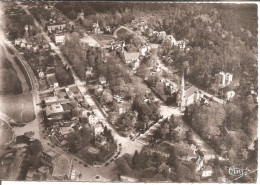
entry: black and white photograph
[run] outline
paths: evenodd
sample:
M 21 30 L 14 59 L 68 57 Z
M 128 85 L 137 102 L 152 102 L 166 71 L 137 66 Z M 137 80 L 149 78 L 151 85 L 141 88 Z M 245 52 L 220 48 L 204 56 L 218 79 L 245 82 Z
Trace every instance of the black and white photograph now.
M 258 177 L 258 4 L 254 2 L 172 2 L 149 1 L 145 2 L 125 1 L 0 1 L 0 181 L 17 181 L 58 182 L 164 183 L 257 183 Z

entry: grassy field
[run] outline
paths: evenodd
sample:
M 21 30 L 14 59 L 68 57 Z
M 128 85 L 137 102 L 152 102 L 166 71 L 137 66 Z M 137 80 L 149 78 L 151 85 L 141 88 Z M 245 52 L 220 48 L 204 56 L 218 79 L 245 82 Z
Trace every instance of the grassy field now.
M 1 120 L 0 121 L 0 147 L 6 143 L 8 143 L 12 138 L 12 131 L 10 127 L 5 123 Z
M 124 28 L 120 28 L 116 33 L 117 36 L 119 37 L 123 37 L 127 35 L 132 34 L 132 33 Z
M 33 100 L 31 92 L 25 92 L 25 93 L 17 95 L 12 95 L 0 96 L 0 110 L 11 118 L 18 122 L 22 123 L 26 123 L 31 121 L 35 119 L 35 115 L 34 110 Z
M 107 45 L 111 43 L 115 40 L 113 36 L 109 35 L 95 35 L 96 40 L 97 39 L 105 45 Z

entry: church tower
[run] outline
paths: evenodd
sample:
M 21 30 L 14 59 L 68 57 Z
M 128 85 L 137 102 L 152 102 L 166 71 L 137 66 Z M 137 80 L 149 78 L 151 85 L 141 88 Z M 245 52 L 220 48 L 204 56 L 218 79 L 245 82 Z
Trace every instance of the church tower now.
M 29 37 L 29 31 L 28 33 L 29 26 L 27 25 L 26 24 L 24 28 L 25 30 L 24 37 L 27 41 Z
M 185 95 L 185 88 L 184 85 L 185 87 L 184 80 L 184 74 L 183 72 L 181 83 L 181 100 L 183 100 Z
M 180 99 L 181 103 L 180 106 L 181 110 L 184 110 L 186 105 L 185 89 L 185 88 L 184 73 L 182 75 L 181 86 Z

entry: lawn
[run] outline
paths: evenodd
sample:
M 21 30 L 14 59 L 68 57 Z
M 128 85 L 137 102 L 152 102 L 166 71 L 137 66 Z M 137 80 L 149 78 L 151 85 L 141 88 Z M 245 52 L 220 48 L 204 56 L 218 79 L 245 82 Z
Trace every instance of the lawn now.
M 34 109 L 33 100 L 31 92 L 25 92 L 25 93 L 17 95 L 12 95 L 0 96 L 0 110 L 11 118 L 20 123 L 26 123 L 31 121 L 35 119 L 35 114 Z
M 124 28 L 120 28 L 116 33 L 116 34 L 120 39 L 120 37 L 124 37 L 124 36 L 133 34 L 133 33 L 129 31 Z
M 1 120 L 0 121 L 0 147 L 6 143 L 8 143 L 12 138 L 12 131 L 10 127 L 4 122 Z
M 109 35 L 95 35 L 95 38 L 101 42 L 105 45 L 111 44 L 114 40 L 115 40 L 113 36 Z

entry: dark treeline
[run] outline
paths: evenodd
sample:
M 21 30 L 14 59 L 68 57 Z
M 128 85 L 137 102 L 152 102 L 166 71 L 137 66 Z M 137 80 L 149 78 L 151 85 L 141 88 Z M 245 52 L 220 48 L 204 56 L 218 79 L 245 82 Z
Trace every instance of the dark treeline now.
M 254 36 L 257 34 L 257 5 L 247 4 L 242 5 L 240 4 L 194 4 L 160 3 L 154 3 L 140 2 L 136 3 L 130 2 L 64 2 L 60 2 L 55 5 L 59 10 L 66 14 L 73 10 L 77 13 L 83 10 L 86 16 L 102 13 L 110 14 L 123 13 L 126 9 L 130 9 L 132 13 L 136 11 L 139 12 L 144 12 L 144 13 L 149 11 L 156 12 L 158 11 L 167 14 L 172 14 L 179 9 L 182 11 L 190 12 L 195 11 L 200 11 L 200 14 L 208 13 L 212 10 L 217 10 L 221 16 L 221 21 L 224 26 L 228 31 L 232 31 L 233 33 L 237 33 L 239 27 L 249 29 Z M 135 16 L 135 14 L 132 15 Z

